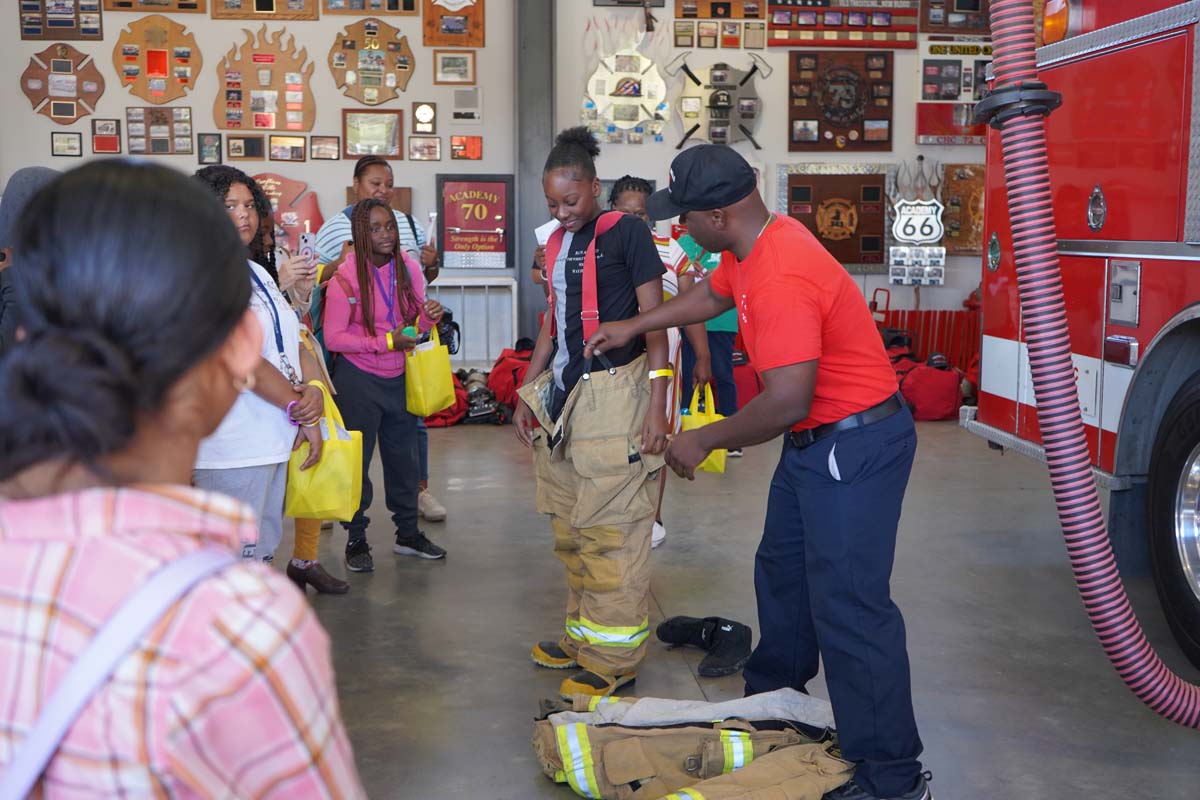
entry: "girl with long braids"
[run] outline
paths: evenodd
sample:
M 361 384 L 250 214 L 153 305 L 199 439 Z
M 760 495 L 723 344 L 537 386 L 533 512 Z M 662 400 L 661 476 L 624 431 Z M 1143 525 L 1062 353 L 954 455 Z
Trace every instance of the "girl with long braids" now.
M 668 431 L 666 417 L 667 385 L 674 377 L 668 364 L 666 335 L 658 330 L 593 360 L 583 356 L 584 343 L 601 321 L 625 320 L 663 303 L 663 267 L 647 226 L 635 216 L 603 211 L 594 159 L 599 155 L 599 143 L 585 127 L 563 130 L 547 160 L 542 178 L 549 212 L 562 226 L 547 241 L 546 261 L 550 307 L 542 326 L 514 417 L 517 438 L 534 450 L 537 510 L 550 516 L 556 555 L 565 565 L 568 591 L 563 635 L 534 645 L 531 655 L 537 665 L 553 669 L 581 669 L 561 683 L 560 694 L 605 696 L 633 681 L 647 649 L 651 535 L 656 513 L 650 486 L 662 466 Z
M 417 345 L 419 335 L 430 330 L 442 318 L 443 309 L 438 301 L 426 300 L 420 264 L 400 248 L 396 219 L 386 202 L 373 198 L 359 201 L 352 211 L 353 252 L 348 254 L 327 286 L 324 333 L 327 350 L 340 356 L 334 361 L 333 378 L 338 388 L 339 406 L 348 428 L 362 431 L 364 460 L 361 503 L 352 521 L 343 524 L 349 534 L 345 558 L 349 571 L 372 572 L 374 565 L 366 534 L 373 489 L 368 472 L 377 440 L 379 445 L 384 477 L 386 502 L 396 529 L 393 553 L 430 559 L 443 559 L 447 551 L 428 540 L 418 526 L 419 465 L 417 447 L 417 418 L 407 411 L 405 391 L 406 352 Z M 418 336 L 406 335 L 404 330 L 413 327 Z

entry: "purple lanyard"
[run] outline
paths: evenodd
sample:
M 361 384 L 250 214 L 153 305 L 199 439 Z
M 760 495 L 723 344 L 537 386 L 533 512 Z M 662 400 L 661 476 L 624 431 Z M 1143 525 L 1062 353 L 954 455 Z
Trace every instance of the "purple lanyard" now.
M 391 292 L 389 293 L 385 288 L 379 274 L 382 270 L 376 269 L 374 273 L 375 280 L 383 297 L 387 303 L 387 316 L 392 329 L 396 328 L 397 324 L 395 314 L 395 307 L 397 288 L 397 279 L 396 262 L 394 258 L 389 263 L 391 270 Z

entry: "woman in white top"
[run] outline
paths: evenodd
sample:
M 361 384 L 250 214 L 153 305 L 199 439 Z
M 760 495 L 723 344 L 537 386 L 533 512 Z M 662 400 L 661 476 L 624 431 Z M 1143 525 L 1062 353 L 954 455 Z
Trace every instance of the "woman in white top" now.
M 319 461 L 323 444 L 316 423 L 324 413 L 323 393 L 307 383 L 322 377 L 318 364 L 300 344 L 299 320 L 269 272 L 253 259 L 248 260 L 252 290 L 250 305 L 263 331 L 262 359 L 251 380 L 215 433 L 201 442 L 193 479 L 197 487 L 227 494 L 248 504 L 257 514 L 261 525 L 257 547 L 247 547 L 242 556 L 271 562 L 281 538 L 288 457 L 304 440 L 310 442 L 310 454 L 303 467 L 307 469 Z M 220 197 L 249 255 L 261 254 L 263 238 L 262 222 L 270 212 L 263 194 L 252 178 L 237 169 L 224 165 L 205 167 L 194 176 Z

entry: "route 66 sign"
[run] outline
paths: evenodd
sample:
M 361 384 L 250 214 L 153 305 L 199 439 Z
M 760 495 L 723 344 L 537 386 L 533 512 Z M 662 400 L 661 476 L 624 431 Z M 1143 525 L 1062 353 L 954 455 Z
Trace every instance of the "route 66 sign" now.
M 939 200 L 899 200 L 894 203 L 894 218 L 892 226 L 892 234 L 896 241 L 905 244 L 916 245 L 936 243 L 944 237 L 944 228 L 942 217 L 944 206 Z

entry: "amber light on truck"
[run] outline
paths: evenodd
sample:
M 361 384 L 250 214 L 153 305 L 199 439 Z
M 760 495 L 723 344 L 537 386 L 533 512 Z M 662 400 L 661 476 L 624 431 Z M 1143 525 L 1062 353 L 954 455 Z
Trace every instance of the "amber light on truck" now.
M 1043 13 L 1043 43 L 1047 45 L 1061 41 L 1067 37 L 1070 23 L 1071 12 L 1069 0 L 1046 0 Z

